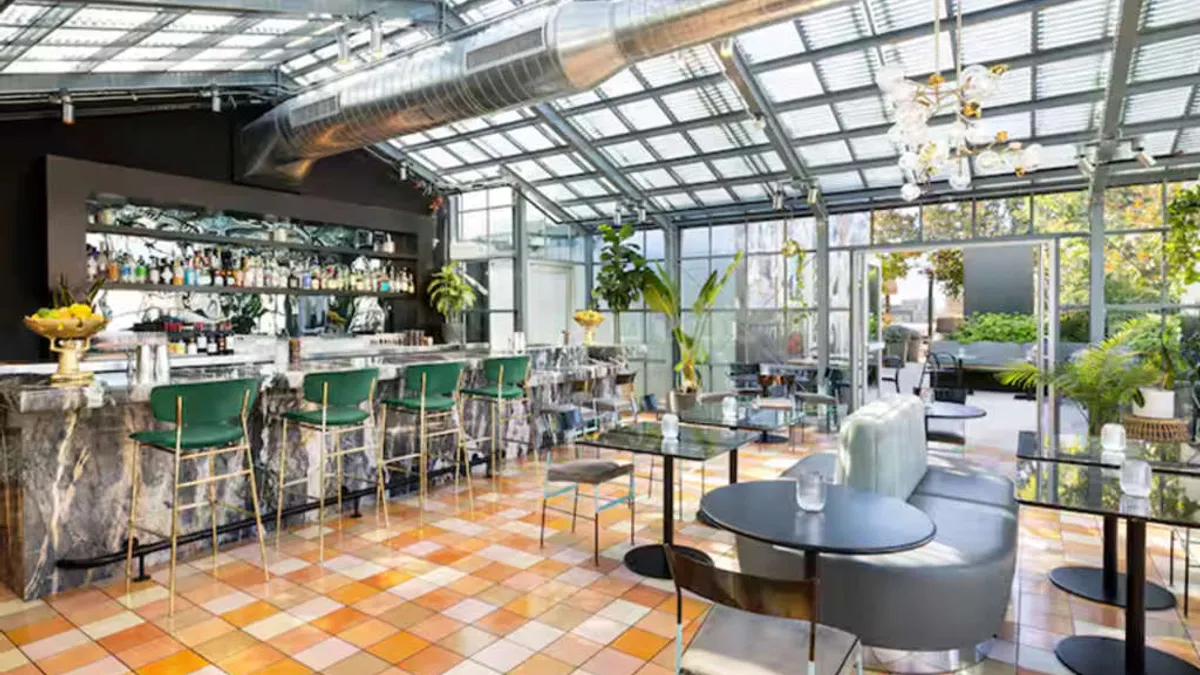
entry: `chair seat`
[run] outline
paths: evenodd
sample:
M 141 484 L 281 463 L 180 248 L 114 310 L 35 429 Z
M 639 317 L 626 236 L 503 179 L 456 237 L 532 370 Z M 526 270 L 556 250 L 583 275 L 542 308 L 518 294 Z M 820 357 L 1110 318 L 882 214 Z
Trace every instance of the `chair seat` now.
M 496 398 L 499 391 L 498 398 L 505 399 L 520 398 L 524 396 L 524 391 L 520 387 L 509 385 L 505 385 L 498 388 L 496 384 L 492 383 L 477 387 L 463 389 L 464 393 L 477 397 Z
M 602 483 L 633 472 L 633 465 L 610 460 L 583 459 L 554 464 L 549 468 L 547 479 L 552 482 L 568 482 L 592 485 Z
M 196 425 L 185 427 L 180 437 L 180 449 L 192 450 L 224 446 L 243 440 L 243 428 L 230 424 L 213 424 L 211 425 Z M 167 450 L 174 450 L 176 446 L 176 429 L 171 429 L 137 431 L 131 434 L 130 438 L 140 443 Z
M 758 399 L 759 408 L 775 410 L 792 410 L 794 407 L 794 401 L 789 397 L 776 397 L 772 398 L 762 398 Z
M 927 442 L 938 442 L 957 445 L 966 445 L 965 428 L 965 423 L 959 420 L 945 419 L 928 419 L 927 424 Z
M 621 410 L 632 409 L 632 402 L 630 399 L 617 397 L 607 397 L 603 398 L 597 398 L 593 400 L 593 404 L 597 409 L 607 411 L 617 411 Z
M 808 622 L 758 615 L 715 604 L 683 656 L 681 672 L 690 675 L 793 675 L 807 672 L 809 633 L 812 625 Z M 858 642 L 852 634 L 818 623 L 815 658 L 816 664 L 815 675 L 835 675 L 854 672 Z
M 329 407 L 325 419 L 326 426 L 344 426 L 360 424 L 369 417 L 366 411 L 356 407 L 339 407 Z M 297 410 L 285 412 L 284 417 L 289 420 L 312 426 L 322 426 L 322 410 L 318 408 L 314 410 Z
M 813 393 L 800 393 L 798 396 L 802 402 L 809 404 L 822 405 L 836 405 L 838 402 L 836 398 L 830 395 Z
M 424 405 L 426 411 L 432 411 L 439 412 L 453 409 L 455 405 L 454 399 L 448 396 L 440 395 L 430 395 L 426 394 Z M 392 398 L 383 400 L 385 405 L 402 408 L 408 410 L 419 411 L 421 408 L 421 398 L 417 396 L 400 399 Z

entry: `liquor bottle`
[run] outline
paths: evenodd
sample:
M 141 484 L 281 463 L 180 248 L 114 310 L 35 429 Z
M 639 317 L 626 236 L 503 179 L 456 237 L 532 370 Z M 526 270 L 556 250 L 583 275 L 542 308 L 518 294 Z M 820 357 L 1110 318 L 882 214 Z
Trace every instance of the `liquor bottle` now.
M 176 258 L 173 263 L 172 268 L 172 285 L 183 285 L 184 281 L 184 272 L 183 263 L 180 258 Z
M 148 275 L 148 269 L 144 258 L 139 257 L 134 273 L 135 279 L 137 283 L 143 284 L 147 283 Z
M 106 270 L 106 274 L 109 281 L 116 282 L 120 280 L 120 267 L 116 255 L 110 251 L 107 259 Z
M 161 269 L 159 261 L 152 257 L 150 261 L 147 276 L 148 283 L 158 285 L 161 281 Z
M 297 271 L 293 268 L 287 268 L 288 280 L 288 288 L 293 289 L 299 289 L 301 286 L 301 279 Z
M 208 341 L 208 337 L 204 323 L 197 323 L 195 326 L 196 334 L 195 343 L 196 349 L 198 353 L 207 353 Z
M 198 256 L 196 260 L 197 276 L 197 284 L 203 286 L 210 286 L 214 285 L 214 280 L 210 263 L 210 257 L 207 251 L 202 251 Z
M 219 347 L 216 333 L 215 331 L 209 333 L 206 337 L 206 346 L 205 350 L 208 355 L 217 355 L 219 352 Z
M 245 286 L 245 259 L 239 254 L 233 254 L 231 257 L 231 270 L 233 286 L 240 287 Z

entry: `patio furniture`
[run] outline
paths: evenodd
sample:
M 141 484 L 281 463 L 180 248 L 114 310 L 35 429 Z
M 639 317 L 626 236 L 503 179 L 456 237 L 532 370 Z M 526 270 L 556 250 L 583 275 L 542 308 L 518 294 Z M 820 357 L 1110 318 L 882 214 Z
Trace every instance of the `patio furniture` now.
M 926 440 L 962 446 L 966 445 L 965 428 L 965 420 L 986 417 L 986 410 L 973 406 L 936 400 L 926 405 L 925 416 Z
M 1174 419 L 1150 418 L 1132 415 L 1126 415 L 1121 419 L 1126 431 L 1127 438 L 1158 442 L 1186 442 L 1190 439 L 1188 422 L 1181 419 Z

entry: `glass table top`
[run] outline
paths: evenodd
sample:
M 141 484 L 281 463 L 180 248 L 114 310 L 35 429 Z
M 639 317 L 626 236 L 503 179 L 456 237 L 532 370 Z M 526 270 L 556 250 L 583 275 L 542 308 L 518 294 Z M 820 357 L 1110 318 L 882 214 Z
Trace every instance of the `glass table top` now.
M 612 429 L 593 436 L 583 436 L 575 441 L 579 445 L 645 454 L 668 456 L 691 460 L 706 460 L 740 448 L 758 439 L 758 434 L 745 431 L 734 431 L 722 429 L 680 426 L 679 437 L 674 443 L 663 439 L 660 425 L 655 422 L 643 422 Z
M 1099 438 L 1085 438 L 1081 435 L 1064 434 L 1057 438 L 1045 434 L 1043 443 L 1038 443 L 1037 433 L 1033 431 L 1018 431 L 1017 459 L 1038 460 L 1085 465 L 1092 465 L 1116 468 L 1120 466 L 1120 460 L 1112 455 L 1105 456 Z M 1123 457 L 1146 460 L 1157 473 L 1176 473 L 1200 476 L 1200 450 L 1188 443 L 1172 442 L 1150 442 L 1128 438 Z
M 772 431 L 795 423 L 802 418 L 802 414 L 798 411 L 780 409 L 758 408 L 744 401 L 739 405 L 738 414 L 729 419 L 724 416 L 722 403 L 713 403 L 697 404 L 678 413 L 679 421 L 684 424 L 688 424 L 759 431 Z
M 1200 527 L 1200 476 L 1153 472 L 1149 497 L 1139 498 L 1123 494 L 1120 485 L 1120 470 L 1100 466 L 1040 460 L 1019 460 L 1017 466 L 1015 494 L 1018 502 L 1028 505 L 1107 516 L 1141 519 L 1145 521 L 1187 527 Z

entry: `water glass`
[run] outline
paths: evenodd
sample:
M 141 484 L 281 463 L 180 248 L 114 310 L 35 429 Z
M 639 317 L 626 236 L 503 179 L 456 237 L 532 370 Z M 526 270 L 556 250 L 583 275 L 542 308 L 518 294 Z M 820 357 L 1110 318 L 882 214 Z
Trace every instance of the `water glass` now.
M 667 413 L 662 416 L 660 424 L 663 439 L 677 439 L 679 435 L 679 423 L 678 416 L 673 413 Z
M 798 507 L 803 511 L 816 512 L 823 510 L 826 499 L 826 484 L 823 476 L 816 472 L 805 472 L 800 474 L 795 478 L 796 488 L 796 499 Z
M 738 410 L 738 404 L 737 399 L 733 396 L 725 396 L 722 401 L 722 413 L 724 418 L 736 417 Z
M 1120 481 L 1120 486 L 1123 493 L 1135 497 L 1148 497 L 1151 487 L 1151 467 L 1146 461 L 1138 459 L 1127 459 L 1123 465 Z
M 1123 425 L 1115 423 L 1109 423 L 1102 426 L 1101 434 L 1101 446 L 1106 451 L 1124 451 L 1126 447 L 1126 431 Z

